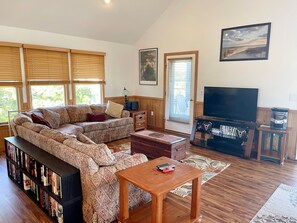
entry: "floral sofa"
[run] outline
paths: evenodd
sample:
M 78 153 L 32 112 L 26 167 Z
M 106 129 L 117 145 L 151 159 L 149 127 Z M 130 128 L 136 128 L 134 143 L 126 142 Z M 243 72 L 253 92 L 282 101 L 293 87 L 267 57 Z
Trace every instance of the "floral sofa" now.
M 44 125 L 33 123 L 31 117 L 20 114 L 14 118 L 11 124 L 15 135 L 24 139 L 55 156 L 79 169 L 81 177 L 83 200 L 82 204 L 83 216 L 85 222 L 103 223 L 112 222 L 117 218 L 119 210 L 119 184 L 115 173 L 120 170 L 140 164 L 147 161 L 147 157 L 142 154 L 136 154 L 132 155 L 122 152 L 113 153 L 104 143 L 97 144 L 88 137 L 79 131 L 75 134 L 67 134 L 60 129 L 69 127 L 63 117 L 62 126 L 56 129 L 51 129 Z M 149 194 L 132 185 L 129 185 L 129 207 L 132 208 L 150 200 Z M 79 121 L 82 121 L 81 116 Z
M 110 142 L 110 141 L 119 139 L 127 137 L 134 131 L 133 120 L 130 116 L 130 112 L 126 110 L 122 110 L 120 116 L 122 117 L 115 118 L 105 114 L 106 120 L 98 122 L 91 122 L 87 121 L 88 117 L 88 114 L 104 114 L 107 108 L 108 104 L 94 104 L 92 105 L 77 105 L 61 106 L 44 108 L 40 108 L 30 111 L 21 113 L 28 116 L 31 118 L 32 114 L 35 114 L 43 118 L 49 122 L 53 128 L 59 131 L 69 134 L 77 135 L 78 133 L 82 133 L 91 139 L 96 143 Z M 11 127 L 14 132 L 14 124 L 13 121 Z

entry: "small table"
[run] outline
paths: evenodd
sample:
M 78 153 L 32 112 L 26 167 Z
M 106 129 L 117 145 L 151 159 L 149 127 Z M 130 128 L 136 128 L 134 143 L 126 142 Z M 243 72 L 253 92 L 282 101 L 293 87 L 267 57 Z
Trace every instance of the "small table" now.
M 163 156 L 177 160 L 185 159 L 186 155 L 186 139 L 181 137 L 176 136 L 157 132 L 148 130 L 142 130 L 144 131 L 139 131 L 131 134 L 131 153 L 142 153 L 152 159 L 157 158 Z
M 286 156 L 287 150 L 286 152 L 287 137 L 289 130 L 289 129 L 285 130 L 277 129 L 270 128 L 269 126 L 262 126 L 258 128 L 259 131 L 258 148 L 257 160 L 268 160 L 279 163 L 279 164 L 283 165 L 286 158 Z
M 162 223 L 163 200 L 169 191 L 189 181 L 192 181 L 192 195 L 190 217 L 188 222 L 198 221 L 201 218 L 200 213 L 201 179 L 204 172 L 193 167 L 186 165 L 165 157 L 160 157 L 160 158 L 152 160 L 142 164 L 120 171 L 116 173 L 119 178 L 120 186 L 120 209 L 118 222 L 122 223 L 127 222 L 134 222 L 129 218 L 128 195 L 128 182 L 132 183 L 145 191 L 149 192 L 152 195 L 151 223 Z M 164 163 L 175 164 L 177 169 L 170 173 L 163 173 L 157 170 L 156 166 Z M 164 219 L 168 222 L 172 222 L 172 218 L 174 214 L 174 211 L 170 213 L 171 219 Z
M 130 114 L 133 119 L 134 125 L 134 130 L 137 131 L 147 129 L 147 111 L 145 110 L 140 110 L 136 111 L 130 111 Z

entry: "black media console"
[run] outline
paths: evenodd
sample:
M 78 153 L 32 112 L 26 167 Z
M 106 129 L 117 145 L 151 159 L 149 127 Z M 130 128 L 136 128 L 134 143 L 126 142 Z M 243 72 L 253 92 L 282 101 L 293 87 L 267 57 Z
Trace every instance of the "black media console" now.
M 251 153 L 255 130 L 257 126 L 255 122 L 237 121 L 219 118 L 204 116 L 199 117 L 195 118 L 190 139 L 190 143 L 194 145 L 213 149 L 222 152 L 241 157 L 247 158 L 251 158 Z M 197 132 L 199 136 L 197 138 Z

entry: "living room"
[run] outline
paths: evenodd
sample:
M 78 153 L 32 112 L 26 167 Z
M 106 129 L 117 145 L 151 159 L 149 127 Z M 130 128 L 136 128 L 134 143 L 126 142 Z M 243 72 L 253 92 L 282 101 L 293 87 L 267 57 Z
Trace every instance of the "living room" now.
M 149 17 L 151 12 L 156 17 L 145 21 L 145 25 L 141 26 L 135 24 L 135 30 L 131 28 L 135 23 L 129 24 L 130 29 L 126 30 L 119 29 L 123 21 L 118 20 L 118 30 L 103 30 L 104 34 L 91 37 L 91 29 L 96 29 L 96 21 L 92 21 L 93 27 L 83 23 L 85 15 L 79 14 L 75 24 L 69 29 L 70 21 L 62 22 L 64 15 L 54 17 L 55 13 L 48 4 L 49 12 L 45 11 L 60 25 L 55 29 L 47 23 L 49 18 L 36 12 L 44 10 L 42 3 L 37 4 L 34 10 L 27 8 L 31 4 L 19 3 L 4 3 L 1 8 L 0 41 L 90 51 L 105 52 L 105 71 L 104 102 L 110 100 L 123 103 L 123 88 L 128 89 L 128 100 L 138 101 L 141 109 L 147 110 L 148 129 L 164 131 L 164 54 L 175 52 L 199 51 L 198 69 L 197 92 L 194 109 L 194 117 L 202 115 L 203 109 L 204 86 L 259 88 L 257 121 L 262 124 L 270 125 L 271 107 L 280 107 L 289 108 L 288 126 L 290 130 L 287 147 L 288 159 L 296 160 L 296 124 L 297 91 L 295 86 L 297 66 L 295 62 L 295 42 L 297 31 L 292 27 L 296 26 L 296 2 L 292 0 L 286 1 L 237 1 L 233 0 L 225 2 L 215 0 L 206 2 L 189 0 L 183 1 L 174 0 L 161 3 L 155 1 L 151 3 L 149 10 L 139 7 L 137 0 L 125 4 L 132 8 L 136 4 L 135 9 L 139 17 Z M 296 162 L 287 160 L 282 168 L 274 163 L 261 161 L 247 160 L 211 151 L 199 150 L 202 155 L 211 156 L 211 158 L 231 163 L 230 171 L 228 175 L 221 174 L 208 183 L 209 187 L 201 194 L 208 198 L 202 202 L 202 213 L 209 222 L 249 222 L 281 182 L 296 187 Z M 221 34 L 221 29 L 269 22 L 271 24 L 269 55 L 267 60 L 229 61 L 225 62 L 219 61 Z M 158 48 L 158 74 L 157 85 L 139 85 L 139 49 Z M 235 201 L 230 198 L 232 193 L 237 194 L 241 192 L 240 186 L 244 187 L 248 195 L 256 194 L 260 199 L 256 206 L 247 201 L 243 202 L 251 211 L 247 213 L 241 209 L 245 206 L 237 203 L 238 208 L 233 213 L 234 217 L 223 215 L 219 209 Z M 219 194 L 213 191 L 225 186 L 228 180 L 234 180 L 229 174 L 237 175 L 238 179 L 237 186 L 232 185 L 234 189 L 227 188 L 227 201 L 219 206 L 211 206 L 212 201 Z M 93 12 L 97 6 L 106 13 L 111 11 L 114 16 L 121 13 L 112 11 L 118 2 L 111 0 L 110 6 L 101 1 L 85 7 Z M 253 176 L 245 172 L 243 166 L 250 170 L 263 173 L 253 185 L 243 186 L 249 182 L 243 176 L 252 180 Z M 1 146 L 0 151 L 4 151 L 3 138 L 9 135 L 7 125 L 0 126 Z M 28 104 L 25 102 L 21 104 L 21 110 L 29 110 Z M 271 176 L 264 177 L 266 171 L 270 172 Z M 32 13 L 21 13 L 25 10 L 31 10 Z M 261 188 L 261 192 L 257 194 L 257 187 Z M 253 196 L 251 203 L 258 200 Z M 13 9 L 20 10 L 15 13 L 11 13 Z M 203 205 L 209 206 L 211 210 L 207 210 Z M 249 196 L 239 197 L 246 200 Z M 240 169 L 231 169 L 233 165 Z M 218 215 L 211 213 L 218 210 Z M 231 205 L 230 209 L 234 208 L 235 204 Z M 121 16 L 128 17 L 128 13 Z M 108 27 L 109 20 L 105 20 Z M 110 23 L 110 27 L 116 24 Z M 232 211 L 228 210 L 231 216 Z

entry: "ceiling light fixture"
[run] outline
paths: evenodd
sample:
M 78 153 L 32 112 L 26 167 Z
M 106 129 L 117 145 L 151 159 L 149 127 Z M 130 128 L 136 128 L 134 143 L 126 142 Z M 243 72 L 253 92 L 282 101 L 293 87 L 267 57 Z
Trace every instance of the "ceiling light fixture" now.
M 110 3 L 110 0 L 104 0 L 105 3 L 108 4 Z

